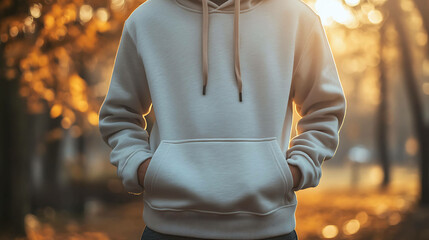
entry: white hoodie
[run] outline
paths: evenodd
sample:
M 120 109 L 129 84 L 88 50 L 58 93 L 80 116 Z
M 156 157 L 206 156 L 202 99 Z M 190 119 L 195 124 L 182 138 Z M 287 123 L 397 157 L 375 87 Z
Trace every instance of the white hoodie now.
M 346 113 L 346 101 L 329 44 L 319 16 L 306 4 L 297 0 L 228 0 L 219 6 L 209 0 L 148 0 L 133 11 L 125 22 L 107 95 L 99 112 L 99 128 L 103 139 L 112 149 L 110 161 L 115 166 L 126 190 L 131 193 L 143 194 L 144 204 L 143 219 L 147 226 L 161 233 L 208 239 L 251 239 L 266 238 L 291 232 L 295 227 L 296 191 L 317 186 L 322 175 L 322 163 L 335 155 L 339 142 L 339 133 Z M 150 133 L 144 128 L 143 114 L 149 111 L 151 104 L 156 118 Z M 292 101 L 296 103 L 296 109 L 302 117 L 296 127 L 298 135 L 290 139 L 293 111 Z M 151 158 L 144 180 L 144 187 L 139 185 L 137 175 L 138 166 Z M 303 175 L 295 189 L 289 164 L 298 167 Z

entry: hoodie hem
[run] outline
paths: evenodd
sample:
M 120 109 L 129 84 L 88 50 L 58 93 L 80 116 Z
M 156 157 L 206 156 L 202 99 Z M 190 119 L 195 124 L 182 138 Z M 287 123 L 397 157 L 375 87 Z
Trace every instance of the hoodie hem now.
M 296 225 L 295 214 L 297 202 L 282 206 L 266 214 L 260 214 L 248 212 L 221 213 L 174 209 L 155 209 L 148 201 L 144 199 L 144 204 L 143 219 L 147 226 L 161 233 L 180 236 L 209 239 L 257 239 L 268 238 L 289 233 L 293 231 Z

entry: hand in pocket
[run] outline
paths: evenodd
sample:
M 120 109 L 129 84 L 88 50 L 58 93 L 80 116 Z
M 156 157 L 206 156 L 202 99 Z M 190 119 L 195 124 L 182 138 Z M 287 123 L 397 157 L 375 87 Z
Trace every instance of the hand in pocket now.
M 293 165 L 291 165 L 289 164 L 290 169 L 293 177 L 293 189 L 295 189 L 298 185 L 298 184 L 300 181 L 302 177 L 302 174 L 299 168 Z
M 140 165 L 138 169 L 138 182 L 140 186 L 144 188 L 144 180 L 148 166 L 151 160 L 151 158 L 149 158 L 149 159 L 145 161 L 141 164 Z

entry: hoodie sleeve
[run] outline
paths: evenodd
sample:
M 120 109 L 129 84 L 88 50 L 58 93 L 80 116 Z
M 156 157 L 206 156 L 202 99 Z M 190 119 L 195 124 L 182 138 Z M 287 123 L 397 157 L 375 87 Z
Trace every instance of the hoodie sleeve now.
M 308 35 L 302 52 L 292 79 L 292 97 L 296 105 L 296 109 L 298 113 L 302 118 L 298 121 L 296 127 L 297 135 L 291 139 L 286 155 L 287 162 L 291 165 L 298 167 L 302 173 L 302 177 L 295 191 L 311 187 L 316 187 L 319 183 L 322 173 L 321 168 L 323 161 L 330 160 L 336 152 L 339 142 L 339 133 L 345 117 L 346 107 L 346 100 L 339 77 L 332 53 L 322 24 L 319 15 Z
M 99 111 L 99 129 L 105 143 L 107 143 L 112 150 L 110 154 L 110 161 L 117 169 L 117 174 L 121 179 L 125 190 L 131 194 L 141 194 L 144 189 L 138 182 L 137 172 L 139 165 L 153 155 L 149 145 L 149 134 L 144 128 L 144 119 L 142 115 L 149 110 L 151 103 L 151 99 L 148 85 L 142 60 L 138 53 L 130 31 L 127 26 L 127 22 L 125 22 L 117 51 L 110 83 L 106 97 Z

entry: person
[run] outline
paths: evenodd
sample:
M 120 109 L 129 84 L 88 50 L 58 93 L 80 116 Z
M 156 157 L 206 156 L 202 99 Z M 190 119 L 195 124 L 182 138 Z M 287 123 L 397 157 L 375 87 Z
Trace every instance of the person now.
M 296 192 L 316 187 L 321 179 L 323 162 L 332 159 L 339 145 L 339 135 L 346 113 L 346 100 L 331 49 L 320 16 L 301 0 L 216 0 L 147 0 L 135 9 L 124 22 L 108 91 L 99 112 L 99 129 L 104 142 L 111 147 L 110 162 L 114 165 L 126 191 L 132 194 L 142 194 L 144 207 L 143 218 L 146 227 L 141 239 L 169 239 L 173 236 L 192 239 L 283 239 L 297 239 L 295 215 L 297 204 Z M 152 110 L 155 116 L 150 133 L 146 130 L 144 114 Z M 296 136 L 290 138 L 294 107 L 301 118 L 296 123 Z

